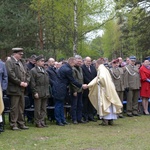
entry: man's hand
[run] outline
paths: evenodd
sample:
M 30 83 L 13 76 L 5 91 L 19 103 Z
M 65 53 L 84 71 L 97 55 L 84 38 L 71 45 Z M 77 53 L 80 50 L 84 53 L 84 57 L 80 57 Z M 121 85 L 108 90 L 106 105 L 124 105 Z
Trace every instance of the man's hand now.
M 38 93 L 35 93 L 34 96 L 37 100 L 39 97 Z
M 29 86 L 28 85 L 26 82 L 22 82 L 21 81 L 20 86 L 25 87 Z
M 77 92 L 74 92 L 73 95 L 74 96 L 76 97 L 77 96 Z
M 82 87 L 83 89 L 87 89 L 88 87 L 88 85 L 87 84 L 83 84 Z

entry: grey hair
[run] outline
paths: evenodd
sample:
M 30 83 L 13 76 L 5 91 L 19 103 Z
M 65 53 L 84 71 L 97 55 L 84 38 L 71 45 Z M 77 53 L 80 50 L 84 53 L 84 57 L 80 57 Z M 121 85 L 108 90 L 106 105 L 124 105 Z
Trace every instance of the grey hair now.
M 73 58 L 77 59 L 81 59 L 83 58 L 79 55 L 75 55 L 75 57 Z

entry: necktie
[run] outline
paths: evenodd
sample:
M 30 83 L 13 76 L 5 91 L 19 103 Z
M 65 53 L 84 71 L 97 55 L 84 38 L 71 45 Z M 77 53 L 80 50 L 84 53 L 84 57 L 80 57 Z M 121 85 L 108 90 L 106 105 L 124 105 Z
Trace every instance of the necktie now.
M 41 66 L 40 68 L 41 72 L 44 72 L 44 70 Z
M 90 65 L 88 68 L 90 73 L 91 72 Z

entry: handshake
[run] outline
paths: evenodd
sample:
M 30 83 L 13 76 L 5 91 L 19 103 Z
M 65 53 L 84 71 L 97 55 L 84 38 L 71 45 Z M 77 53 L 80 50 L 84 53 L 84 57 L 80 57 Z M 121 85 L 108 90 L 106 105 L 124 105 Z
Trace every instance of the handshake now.
M 88 87 L 88 85 L 86 84 L 82 84 L 82 88 L 85 89 L 89 88 Z

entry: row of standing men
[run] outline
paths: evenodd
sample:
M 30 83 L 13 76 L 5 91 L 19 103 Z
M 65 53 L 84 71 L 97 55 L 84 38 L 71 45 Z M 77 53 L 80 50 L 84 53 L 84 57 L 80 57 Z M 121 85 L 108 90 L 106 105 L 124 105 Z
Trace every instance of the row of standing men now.
M 13 54 L 10 59 L 6 62 L 6 66 L 8 74 L 8 84 L 7 93 L 10 97 L 11 101 L 10 125 L 13 130 L 28 129 L 28 128 L 24 123 L 23 115 L 24 107 L 24 95 L 25 89 L 30 83 L 31 93 L 34 99 L 34 104 L 35 110 L 34 115 L 36 127 L 46 127 L 44 120 L 46 114 L 46 110 L 47 100 L 50 96 L 51 93 L 54 99 L 55 105 L 55 114 L 56 124 L 62 126 L 68 124 L 65 119 L 64 114 L 64 100 L 66 96 L 67 92 L 67 86 L 70 86 L 71 103 L 72 107 L 71 112 L 72 116 L 72 120 L 74 124 L 87 122 L 89 120 L 94 121 L 95 110 L 88 98 L 88 93 L 87 84 L 97 75 L 96 68 L 91 63 L 91 57 L 86 57 L 83 64 L 81 55 L 74 58 L 70 58 L 58 71 L 54 67 L 54 59 L 52 58 L 49 59 L 49 66 L 45 71 L 44 64 L 44 60 L 43 56 L 39 56 L 34 58 L 34 62 L 36 62 L 35 68 L 32 60 L 27 65 L 22 61 L 23 49 L 21 48 L 13 48 Z M 132 117 L 133 115 L 138 116 L 138 105 L 139 91 L 141 86 L 140 79 L 139 70 L 135 66 L 136 57 L 132 56 L 130 58 L 130 64 L 123 68 L 118 68 L 118 60 L 112 60 L 112 68 L 109 68 L 113 80 L 118 94 L 121 100 L 123 100 L 123 92 L 126 88 L 127 93 L 128 91 L 127 98 L 128 101 L 127 106 L 127 116 Z M 141 79 L 145 83 L 149 85 L 149 78 L 148 73 L 146 79 Z M 49 84 L 52 86 L 52 92 L 50 92 Z M 140 95 L 144 98 L 148 98 L 149 96 L 145 96 Z M 30 73 L 28 72 L 28 68 L 31 69 Z M 149 113 L 144 109 L 145 114 Z M 122 113 L 118 116 L 122 117 Z M 84 121 L 82 120 L 82 116 L 84 117 Z M 143 69 L 148 69 L 148 66 Z M 84 88 L 83 93 L 82 91 L 82 87 Z M 147 100 L 145 100 L 146 105 Z

